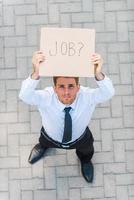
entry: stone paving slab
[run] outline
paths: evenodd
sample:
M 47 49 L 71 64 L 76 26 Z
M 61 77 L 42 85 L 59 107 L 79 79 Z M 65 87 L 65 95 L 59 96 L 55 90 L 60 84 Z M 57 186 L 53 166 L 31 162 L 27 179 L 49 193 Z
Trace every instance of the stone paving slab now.
M 0 200 L 102 200 L 134 200 L 134 94 L 134 28 L 134 0 L 24 0 L 0 0 L 0 132 L 1 136 L 0 143 Z M 30 107 L 19 100 L 18 95 L 22 80 L 28 77 L 31 72 L 31 58 L 34 51 L 39 49 L 40 26 L 96 28 L 96 52 L 101 53 L 104 60 L 103 71 L 112 79 L 116 92 L 114 98 L 108 102 L 98 105 L 89 126 L 93 133 L 95 140 L 95 153 L 93 159 L 95 170 L 94 182 L 90 185 L 84 180 L 81 174 L 80 165 L 74 150 L 66 151 L 68 150 L 52 149 L 46 153 L 46 156 L 37 163 L 31 166 L 27 161 L 31 148 L 36 144 L 38 140 L 41 123 L 40 117 L 36 107 Z M 86 78 L 81 78 L 81 84 L 88 86 L 95 86 L 94 80 Z M 42 79 L 38 88 L 43 88 L 52 83 L 51 78 Z

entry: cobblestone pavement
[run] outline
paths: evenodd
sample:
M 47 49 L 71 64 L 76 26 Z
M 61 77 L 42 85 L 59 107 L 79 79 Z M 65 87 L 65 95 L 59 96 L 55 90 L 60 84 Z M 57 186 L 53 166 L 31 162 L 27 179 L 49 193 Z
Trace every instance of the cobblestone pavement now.
M 134 200 L 134 94 L 134 13 L 134 0 L 24 0 L 0 0 L 0 136 L 0 200 Z M 95 178 L 93 184 L 86 183 L 81 174 L 80 165 L 73 149 L 69 151 L 65 150 L 52 149 L 46 153 L 46 157 L 41 160 L 32 166 L 27 161 L 31 148 L 37 143 L 41 124 L 40 117 L 36 107 L 30 107 L 18 99 L 18 95 L 22 80 L 26 78 L 31 72 L 31 58 L 34 51 L 39 49 L 40 31 L 41 26 L 75 27 L 90 28 L 96 28 L 96 51 L 102 54 L 104 61 L 103 70 L 113 81 L 116 92 L 115 96 L 111 101 L 98 105 L 92 119 L 90 126 L 95 139 L 95 153 L 93 158 L 93 162 L 95 167 Z M 88 86 L 94 86 L 94 81 L 87 78 L 81 80 L 81 84 Z M 51 84 L 51 79 L 45 78 L 41 80 L 39 87 L 43 87 Z

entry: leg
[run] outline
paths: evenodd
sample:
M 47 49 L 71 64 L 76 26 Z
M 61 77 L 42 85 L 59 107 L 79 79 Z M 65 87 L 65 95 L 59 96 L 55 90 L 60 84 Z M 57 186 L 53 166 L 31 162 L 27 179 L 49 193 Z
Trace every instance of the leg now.
M 84 162 L 87 162 L 91 160 L 93 156 L 94 152 L 94 147 L 93 145 L 94 139 L 90 130 L 89 129 L 89 128 L 86 129 L 86 133 L 85 135 L 82 139 L 77 145 L 76 148 L 76 153 L 80 160 Z
M 58 145 L 53 142 L 51 138 L 49 138 L 49 137 L 45 131 L 43 127 L 42 126 L 40 133 L 39 143 L 35 145 L 31 152 L 28 160 L 30 164 L 32 164 L 36 162 L 43 157 L 44 154 L 48 148 L 59 148 Z
M 46 141 L 48 140 L 44 138 L 42 134 L 42 130 L 43 132 L 44 130 L 42 126 L 40 133 L 39 143 L 35 145 L 31 151 L 30 155 L 28 159 L 28 162 L 31 164 L 33 164 L 39 160 L 44 156 L 44 154 L 46 151 L 50 146 L 49 141 Z
M 94 140 L 91 132 L 88 127 L 86 130 L 86 132 L 84 136 L 80 142 L 79 141 L 76 147 L 76 153 L 80 160 L 81 164 L 81 171 L 83 175 L 83 176 L 87 182 L 91 182 L 93 181 L 94 171 L 93 165 L 91 161 L 91 159 L 94 153 L 94 148 L 93 144 Z

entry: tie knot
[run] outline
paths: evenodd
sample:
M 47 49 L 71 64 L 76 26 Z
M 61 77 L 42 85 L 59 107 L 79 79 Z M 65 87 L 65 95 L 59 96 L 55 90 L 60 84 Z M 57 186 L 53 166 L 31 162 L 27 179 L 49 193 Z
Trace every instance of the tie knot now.
M 66 113 L 70 111 L 71 109 L 71 107 L 65 107 L 64 109 Z

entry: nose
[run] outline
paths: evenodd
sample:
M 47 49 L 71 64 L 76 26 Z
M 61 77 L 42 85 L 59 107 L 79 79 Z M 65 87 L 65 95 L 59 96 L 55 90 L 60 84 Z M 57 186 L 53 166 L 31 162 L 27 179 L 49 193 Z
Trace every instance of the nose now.
M 65 94 L 68 94 L 69 93 L 69 89 L 67 88 L 65 88 L 64 91 Z

